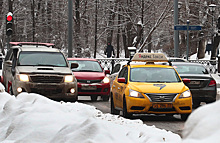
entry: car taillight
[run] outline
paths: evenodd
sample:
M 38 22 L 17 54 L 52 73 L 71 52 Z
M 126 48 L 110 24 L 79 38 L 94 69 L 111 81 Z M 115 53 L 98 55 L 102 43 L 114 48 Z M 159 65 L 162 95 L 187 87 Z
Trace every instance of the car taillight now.
M 215 80 L 211 80 L 209 84 L 209 86 L 216 86 L 216 81 Z

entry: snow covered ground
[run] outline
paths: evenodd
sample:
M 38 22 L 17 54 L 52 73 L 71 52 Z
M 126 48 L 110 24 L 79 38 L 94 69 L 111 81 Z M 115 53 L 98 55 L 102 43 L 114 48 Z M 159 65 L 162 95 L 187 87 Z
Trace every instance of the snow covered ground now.
M 192 113 L 186 123 L 182 140 L 180 136 L 169 131 L 159 129 L 154 126 L 145 126 L 141 120 L 130 120 L 117 116 L 109 114 L 105 114 L 91 106 L 77 102 L 75 103 L 57 102 L 37 94 L 33 94 L 23 93 L 16 97 L 10 95 L 3 90 L 4 87 L 0 83 L 0 142 L 3 143 L 125 143 L 172 143 L 200 143 L 213 142 L 211 143 L 219 142 L 220 138 L 219 134 L 220 130 L 219 126 L 220 124 L 220 101 L 212 104 L 202 106 Z

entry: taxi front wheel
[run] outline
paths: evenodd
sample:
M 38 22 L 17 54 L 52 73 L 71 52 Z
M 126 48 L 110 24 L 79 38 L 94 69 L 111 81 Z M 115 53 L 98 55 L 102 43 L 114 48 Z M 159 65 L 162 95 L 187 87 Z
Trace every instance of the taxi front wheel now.
M 127 112 L 127 109 L 126 100 L 124 96 L 123 103 L 123 107 L 122 116 L 126 118 L 131 118 L 132 116 L 132 114 Z

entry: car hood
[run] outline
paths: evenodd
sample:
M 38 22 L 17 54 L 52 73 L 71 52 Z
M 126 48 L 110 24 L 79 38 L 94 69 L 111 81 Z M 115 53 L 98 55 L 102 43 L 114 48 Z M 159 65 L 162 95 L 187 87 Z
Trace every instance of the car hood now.
M 105 75 L 103 72 L 73 72 L 73 73 L 77 79 L 90 80 L 100 80 L 104 79 Z
M 66 75 L 68 74 L 72 74 L 72 73 L 69 67 L 54 67 L 50 66 L 52 67 L 38 66 L 17 66 L 16 68 L 16 72 L 20 73 L 21 75 L 22 73 L 29 74 L 59 74 L 57 75 L 61 74 L 62 76 L 62 74 Z
M 130 84 L 130 89 L 131 89 L 144 93 L 180 93 L 186 90 L 188 90 L 188 87 L 185 86 L 183 82 L 178 82 L 180 83 L 136 83 Z

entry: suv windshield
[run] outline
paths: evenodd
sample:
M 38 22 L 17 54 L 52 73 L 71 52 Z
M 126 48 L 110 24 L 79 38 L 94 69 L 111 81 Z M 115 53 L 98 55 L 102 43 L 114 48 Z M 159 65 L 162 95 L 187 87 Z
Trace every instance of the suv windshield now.
M 181 81 L 175 70 L 171 68 L 152 68 L 146 67 L 148 68 L 143 67 L 141 68 L 131 68 L 130 75 L 130 81 L 135 82 L 157 82 L 161 83 L 168 82 L 166 83 L 177 82 L 181 82 Z
M 46 66 L 63 67 L 67 67 L 67 64 L 65 59 L 62 53 L 56 52 L 47 52 L 27 51 L 21 51 L 18 60 L 17 65 L 22 66 Z
M 71 69 L 73 70 L 71 71 L 78 72 L 103 72 L 102 68 L 98 62 L 94 61 L 78 60 L 72 60 L 68 62 L 70 63 L 68 64 L 74 63 L 78 63 L 79 67 L 78 65 L 78 68 Z

